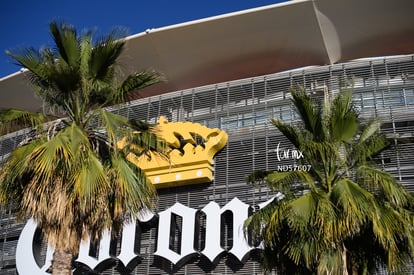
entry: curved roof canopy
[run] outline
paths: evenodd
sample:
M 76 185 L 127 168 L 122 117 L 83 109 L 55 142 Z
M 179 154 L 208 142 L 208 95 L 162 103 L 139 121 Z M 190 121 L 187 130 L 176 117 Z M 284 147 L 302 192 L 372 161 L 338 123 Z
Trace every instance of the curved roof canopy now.
M 414 0 L 295 0 L 292 1 L 199 20 L 157 29 L 150 29 L 145 32 L 127 38 L 127 48 L 121 59 L 122 66 L 128 71 L 136 71 L 151 68 L 166 75 L 167 82 L 140 91 L 137 95 L 142 97 L 209 84 L 282 71 L 312 65 L 323 65 L 346 61 L 357 58 L 414 53 Z M 25 79 L 24 73 L 19 72 L 0 80 L 0 108 L 21 108 L 29 110 L 38 110 L 42 103 L 34 97 L 33 92 Z

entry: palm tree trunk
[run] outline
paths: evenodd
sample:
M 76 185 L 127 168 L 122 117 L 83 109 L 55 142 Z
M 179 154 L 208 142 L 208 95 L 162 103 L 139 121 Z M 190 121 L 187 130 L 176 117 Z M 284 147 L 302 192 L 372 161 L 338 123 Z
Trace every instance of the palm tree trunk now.
M 347 248 L 346 250 L 344 243 L 343 245 L 342 258 L 343 264 L 342 262 L 343 266 L 343 273 L 341 274 L 345 275 L 348 275 L 347 264 Z
M 73 254 L 68 251 L 62 250 L 58 250 L 56 249 L 53 255 L 52 268 L 52 274 L 55 275 L 71 275 L 72 273 L 72 262 Z

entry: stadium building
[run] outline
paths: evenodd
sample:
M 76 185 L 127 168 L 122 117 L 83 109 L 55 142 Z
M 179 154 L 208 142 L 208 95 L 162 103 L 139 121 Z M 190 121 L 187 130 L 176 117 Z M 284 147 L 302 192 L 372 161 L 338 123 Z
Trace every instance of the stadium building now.
M 297 120 L 297 116 L 289 98 L 289 88 L 299 85 L 316 96 L 322 96 L 326 90 L 333 94 L 347 88 L 353 88 L 355 104 L 363 117 L 379 116 L 384 123 L 382 130 L 394 143 L 392 149 L 381 154 L 380 159 L 383 169 L 391 173 L 410 190 L 414 191 L 414 3 L 410 0 L 297 0 L 151 30 L 127 38 L 127 49 L 121 59 L 126 69 L 137 70 L 152 68 L 164 74 L 168 81 L 139 92 L 135 101 L 112 108 L 114 112 L 155 123 L 165 118 L 164 124 L 183 129 L 195 126 L 195 138 L 206 150 L 209 139 L 204 137 L 203 131 L 221 133 L 220 146 L 212 145 L 211 159 L 206 171 L 212 172 L 203 180 L 197 179 L 204 171 L 182 179 L 178 171 L 158 189 L 159 197 L 158 208 L 124 229 L 122 236 L 112 240 L 104 237 L 98 246 L 83 245 L 75 264 L 75 274 L 262 274 L 258 258 L 259 247 L 247 242 L 240 228 L 250 213 L 275 195 L 266 188 L 252 188 L 245 183 L 245 176 L 254 170 L 275 170 L 297 163 L 296 157 L 279 159 L 279 150 L 295 149 L 269 122 L 272 117 L 288 122 Z M 46 274 L 50 263 L 51 254 L 32 221 L 17 223 L 11 205 L 0 209 L 0 274 Z M 0 108 L 22 108 L 38 112 L 47 107 L 33 95 L 23 71 L 0 79 Z M 25 138 L 27 132 L 23 130 L 0 137 L 0 161 Z M 184 165 L 182 173 L 195 168 L 191 160 Z M 159 181 L 155 172 L 154 182 Z

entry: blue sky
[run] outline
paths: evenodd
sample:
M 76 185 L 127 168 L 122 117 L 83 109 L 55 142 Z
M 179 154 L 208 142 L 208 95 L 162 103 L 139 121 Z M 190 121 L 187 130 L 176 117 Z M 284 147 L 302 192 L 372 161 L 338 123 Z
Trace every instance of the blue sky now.
M 125 27 L 130 35 L 142 32 L 150 28 L 157 28 L 237 11 L 274 4 L 283 0 L 149 0 L 145 1 L 135 0 L 70 0 L 2 0 L 0 14 L 0 78 L 1 78 L 17 71 L 21 68 L 14 64 L 12 59 L 5 54 L 5 50 L 15 50 L 23 47 L 32 46 L 36 48 L 53 45 L 48 30 L 48 23 L 56 18 L 74 25 L 77 29 L 93 29 L 103 33 L 115 26 Z

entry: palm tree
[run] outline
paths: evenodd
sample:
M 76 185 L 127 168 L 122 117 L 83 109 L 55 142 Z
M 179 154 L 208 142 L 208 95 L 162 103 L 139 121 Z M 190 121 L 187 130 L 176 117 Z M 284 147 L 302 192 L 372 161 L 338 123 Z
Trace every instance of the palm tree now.
M 151 71 L 136 73 L 121 78 L 118 60 L 126 43 L 116 31 L 95 40 L 93 32 L 83 32 L 79 36 L 74 27 L 64 23 L 52 22 L 49 28 L 55 44 L 55 48 L 44 48 L 38 51 L 32 48 L 27 48 L 17 53 L 8 53 L 20 65 L 27 69 L 26 73 L 36 92 L 52 109 L 61 110 L 58 120 L 50 120 L 50 114 L 41 114 L 18 110 L 4 110 L 0 116 L 1 126 L 5 127 L 17 122 L 31 127 L 30 136 L 16 148 L 2 165 L 0 172 L 0 197 L 4 203 L 14 202 L 18 204 L 18 213 L 21 218 L 33 217 L 42 231 L 46 239 L 55 249 L 52 266 L 53 274 L 72 274 L 72 258 L 77 252 L 81 240 L 88 236 L 95 240 L 99 238 L 104 229 L 112 228 L 112 233 L 118 231 L 124 222 L 135 218 L 136 213 L 153 205 L 156 192 L 140 169 L 128 161 L 128 154 L 145 154 L 149 150 L 164 153 L 163 143 L 157 137 L 153 128 L 141 121 L 131 121 L 124 117 L 108 111 L 105 107 L 126 101 L 133 91 L 159 82 L 163 79 L 158 73 Z M 122 137 L 123 146 L 119 146 L 119 142 Z
M 391 272 L 397 272 L 414 256 L 413 198 L 407 191 L 394 177 L 377 166 L 374 157 L 388 146 L 387 141 L 379 132 L 380 124 L 376 118 L 363 123 L 352 103 L 352 91 L 343 91 L 331 100 L 326 93 L 324 103 L 312 98 L 302 89 L 291 90 L 292 100 L 300 119 L 300 123 L 288 124 L 278 120 L 272 120 L 273 125 L 304 155 L 300 161 L 309 169 L 275 172 L 258 171 L 247 177 L 247 181 L 251 183 L 264 182 L 273 190 L 284 195 L 282 199 L 274 199 L 271 203 L 254 213 L 245 223 L 255 242 L 263 241 L 263 264 L 266 269 L 276 268 L 283 274 L 370 274 L 381 267 L 385 267 Z

